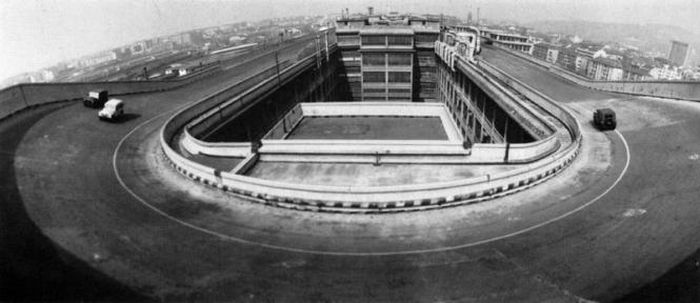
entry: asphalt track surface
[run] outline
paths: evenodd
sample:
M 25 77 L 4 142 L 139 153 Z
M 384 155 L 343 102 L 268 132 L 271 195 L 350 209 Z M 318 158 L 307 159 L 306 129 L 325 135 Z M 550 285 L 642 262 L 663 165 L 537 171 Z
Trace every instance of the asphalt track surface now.
M 611 132 L 613 165 L 604 173 L 584 181 L 587 187 L 575 190 L 552 189 L 539 200 L 508 210 L 473 214 L 471 206 L 409 214 L 356 216 L 288 211 L 256 204 L 188 182 L 164 165 L 155 138 L 164 120 L 177 108 L 247 74 L 244 69 L 173 91 L 124 97 L 130 118 L 115 124 L 98 122 L 94 111 L 75 104 L 57 105 L 31 110 L 0 123 L 1 183 L 2 259 L 12 265 L 2 283 L 1 293 L 38 299 L 56 297 L 73 300 L 123 299 L 274 301 L 573 301 L 583 298 L 607 301 L 619 297 L 658 277 L 700 247 L 700 209 L 696 204 L 699 192 L 700 110 L 685 103 L 602 93 L 580 88 L 508 55 L 485 50 L 484 58 L 577 111 L 604 104 L 617 110 L 622 137 Z

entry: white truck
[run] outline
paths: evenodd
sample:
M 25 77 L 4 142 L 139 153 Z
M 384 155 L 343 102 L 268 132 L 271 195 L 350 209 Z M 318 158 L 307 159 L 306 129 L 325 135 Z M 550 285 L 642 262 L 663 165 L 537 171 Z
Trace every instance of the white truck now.
M 108 120 L 113 121 L 120 118 L 124 113 L 124 104 L 122 100 L 118 99 L 110 99 L 104 104 L 104 108 L 98 112 L 98 117 L 102 120 Z

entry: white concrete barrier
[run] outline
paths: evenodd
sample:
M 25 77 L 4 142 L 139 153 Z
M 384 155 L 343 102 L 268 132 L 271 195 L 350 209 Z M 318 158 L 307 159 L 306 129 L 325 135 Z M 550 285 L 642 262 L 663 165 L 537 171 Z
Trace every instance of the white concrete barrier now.
M 184 131 L 181 140 L 181 145 L 188 153 L 195 154 L 199 154 L 224 157 L 248 157 L 252 152 L 252 144 L 249 142 L 208 142 L 199 140 L 195 138 L 188 132 Z

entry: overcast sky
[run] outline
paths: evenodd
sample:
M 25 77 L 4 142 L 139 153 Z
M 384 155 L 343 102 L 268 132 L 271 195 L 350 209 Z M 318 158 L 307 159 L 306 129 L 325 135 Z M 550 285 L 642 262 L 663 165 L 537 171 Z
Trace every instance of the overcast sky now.
M 63 60 L 126 44 L 138 40 L 191 29 L 242 21 L 251 21 L 274 17 L 339 13 L 341 8 L 348 7 L 351 12 L 365 11 L 367 6 L 374 6 L 376 11 L 384 12 L 389 9 L 402 12 L 425 13 L 446 13 L 465 18 L 468 11 L 475 11 L 476 7 L 481 7 L 481 16 L 494 20 L 506 19 L 520 21 L 573 19 L 627 23 L 661 23 L 681 26 L 696 33 L 700 27 L 700 0 L 489 0 L 470 1 L 466 0 L 378 0 L 374 1 L 326 0 L 56 0 L 1 0 L 0 8 L 0 80 L 19 73 L 39 69 Z

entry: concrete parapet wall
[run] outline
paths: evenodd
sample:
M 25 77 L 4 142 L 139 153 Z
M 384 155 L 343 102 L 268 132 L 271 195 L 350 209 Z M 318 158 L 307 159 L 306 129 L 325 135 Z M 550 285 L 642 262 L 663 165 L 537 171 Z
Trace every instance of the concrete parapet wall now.
M 470 163 L 528 163 L 548 156 L 557 151 L 562 146 L 556 136 L 553 135 L 545 139 L 529 143 L 517 144 L 475 144 L 472 146 Z
M 190 135 L 189 132 L 184 132 L 180 144 L 186 151 L 192 154 L 201 154 L 213 156 L 242 157 L 248 157 L 252 152 L 252 144 L 249 142 L 225 142 L 221 143 L 215 142 L 207 142 L 199 140 Z
M 10 115 L 25 108 L 55 102 L 83 99 L 91 90 L 100 89 L 108 90 L 110 96 L 115 96 L 169 90 L 184 86 L 210 75 L 215 72 L 221 69 L 217 67 L 210 67 L 199 72 L 191 74 L 177 80 L 165 81 L 125 81 L 103 82 L 81 82 L 59 83 L 42 83 L 20 84 L 6 88 L 0 91 L 0 119 Z
M 276 123 L 273 127 L 262 139 L 285 139 L 288 135 L 296 126 L 302 119 L 304 115 L 301 105 L 302 104 L 298 104 L 285 114 L 285 115 L 280 121 Z
M 367 153 L 345 154 L 337 153 L 315 154 L 305 153 L 307 154 L 283 154 L 260 154 L 260 161 L 277 162 L 310 163 L 344 163 L 367 164 L 379 165 L 388 164 L 454 164 L 458 165 L 467 164 L 471 164 L 466 162 L 469 158 L 463 156 L 458 154 L 442 154 L 438 155 L 424 154 L 375 154 Z
M 538 65 L 563 78 L 582 86 L 593 89 L 611 92 L 648 96 L 696 101 L 700 101 L 700 82 L 695 81 L 603 81 L 591 80 L 574 73 L 561 67 L 528 55 L 507 49 L 498 48 L 508 53 L 526 60 Z
M 268 153 L 285 154 L 388 154 L 433 154 L 438 155 L 442 154 L 467 155 L 468 151 L 463 148 L 462 142 L 458 142 L 439 140 L 263 140 L 259 152 L 264 154 Z

